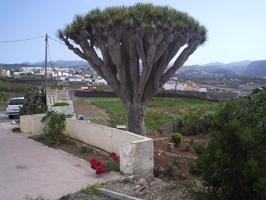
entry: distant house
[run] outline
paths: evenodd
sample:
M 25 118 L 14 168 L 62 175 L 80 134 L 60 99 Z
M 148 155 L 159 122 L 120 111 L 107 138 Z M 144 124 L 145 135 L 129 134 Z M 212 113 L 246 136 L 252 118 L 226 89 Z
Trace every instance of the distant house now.
M 2 69 L 0 71 L 0 76 L 10 77 L 10 70 Z
M 95 79 L 94 84 L 95 85 L 107 85 L 107 82 L 103 79 Z
M 74 75 L 76 76 L 72 76 L 68 77 L 68 81 L 71 82 L 82 82 L 83 81 L 83 77 L 78 75 Z

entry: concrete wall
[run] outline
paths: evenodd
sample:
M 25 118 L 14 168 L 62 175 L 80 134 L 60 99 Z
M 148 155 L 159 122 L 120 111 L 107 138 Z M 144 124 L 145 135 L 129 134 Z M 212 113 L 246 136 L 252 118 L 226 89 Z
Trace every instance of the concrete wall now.
M 147 177 L 153 175 L 154 161 L 154 151 L 153 140 L 149 138 L 134 134 L 133 133 L 104 126 L 80 120 L 76 120 L 68 119 L 66 125 L 66 133 L 71 137 L 78 140 L 90 145 L 94 146 L 109 152 L 114 152 L 120 154 L 120 169 L 122 173 L 129 174 L 136 174 Z
M 67 100 L 69 101 L 62 101 L 67 103 L 70 105 L 64 106 L 58 106 L 48 105 L 48 109 L 50 110 L 54 110 L 53 111 L 61 113 L 68 116 L 70 115 L 70 116 L 74 115 L 74 106 L 72 100 Z
M 78 140 L 87 144 L 104 150 L 108 152 L 114 152 L 120 155 L 120 172 L 127 174 L 137 174 L 144 177 L 153 176 L 154 160 L 154 150 L 153 139 L 134 134 L 130 132 L 108 127 L 96 124 L 81 120 L 71 119 L 67 119 L 65 133 L 74 139 Z M 33 135 L 38 135 L 43 134 L 43 130 L 46 124 L 40 121 L 43 118 L 44 114 L 38 114 L 36 115 L 25 115 L 20 117 L 20 124 L 22 132 L 30 133 Z
M 43 134 L 43 130 L 45 126 L 45 123 L 41 122 L 42 118 L 46 115 L 44 114 L 36 114 L 32 115 L 24 115 L 20 116 L 20 128 L 23 133 L 29 133 L 33 135 L 38 135 Z

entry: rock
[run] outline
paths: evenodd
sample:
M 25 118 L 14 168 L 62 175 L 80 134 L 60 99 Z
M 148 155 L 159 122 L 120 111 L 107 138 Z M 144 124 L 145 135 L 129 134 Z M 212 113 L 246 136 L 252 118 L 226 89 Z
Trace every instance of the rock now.
M 174 148 L 174 143 L 168 143 L 167 145 L 167 149 L 171 152 Z
M 148 183 L 146 179 L 142 178 L 140 178 L 138 183 L 140 186 L 147 187 L 148 185 Z

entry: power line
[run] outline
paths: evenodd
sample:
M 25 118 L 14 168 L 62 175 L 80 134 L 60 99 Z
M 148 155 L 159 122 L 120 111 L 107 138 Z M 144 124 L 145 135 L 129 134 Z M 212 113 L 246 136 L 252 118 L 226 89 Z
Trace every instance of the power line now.
M 49 36 L 47 37 L 54 41 L 64 46 L 65 46 L 65 44 L 61 42 L 60 41 L 53 38 Z
M 19 42 L 31 40 L 42 38 L 46 37 L 44 36 L 38 36 L 36 37 L 26 38 L 22 39 L 10 40 L 4 41 L 0 41 L 0 44 L 9 43 Z

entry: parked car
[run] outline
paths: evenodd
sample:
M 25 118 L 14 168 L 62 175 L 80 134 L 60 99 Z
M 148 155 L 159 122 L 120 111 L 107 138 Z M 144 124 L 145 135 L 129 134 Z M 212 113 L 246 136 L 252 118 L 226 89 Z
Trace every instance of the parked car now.
M 9 103 L 6 110 L 6 114 L 8 115 L 9 119 L 15 118 L 14 117 L 19 115 L 20 108 L 21 108 L 24 103 L 24 97 L 15 97 L 17 98 L 12 98 Z

